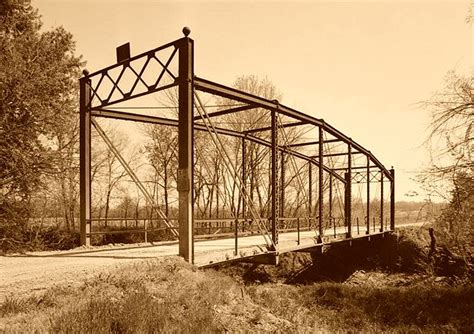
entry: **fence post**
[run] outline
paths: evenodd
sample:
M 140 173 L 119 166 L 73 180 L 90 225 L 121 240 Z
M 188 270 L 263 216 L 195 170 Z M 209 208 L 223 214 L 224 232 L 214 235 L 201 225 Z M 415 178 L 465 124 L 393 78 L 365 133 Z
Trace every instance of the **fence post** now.
M 147 235 L 147 221 L 145 218 L 144 223 L 144 232 L 145 230 L 144 235 L 144 240 L 146 244 L 148 242 Z
M 298 216 L 297 221 L 297 243 L 299 246 L 300 242 L 300 219 Z
M 235 248 L 234 255 L 237 255 L 238 253 L 238 219 L 236 219 L 235 222 Z

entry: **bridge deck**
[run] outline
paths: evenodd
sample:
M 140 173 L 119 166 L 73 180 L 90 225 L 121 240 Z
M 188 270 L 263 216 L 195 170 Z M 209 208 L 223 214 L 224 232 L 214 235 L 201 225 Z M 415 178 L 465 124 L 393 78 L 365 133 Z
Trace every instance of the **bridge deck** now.
M 235 238 L 196 240 L 194 244 L 194 249 L 195 253 L 194 264 L 200 267 L 212 266 L 218 263 L 229 261 L 247 261 L 254 260 L 255 258 L 296 251 L 310 251 L 315 248 L 343 241 L 346 232 L 343 226 L 336 229 L 336 235 L 334 238 L 334 229 L 329 229 L 324 231 L 323 244 L 317 244 L 316 239 L 317 235 L 315 231 L 300 231 L 300 243 L 298 244 L 298 233 L 294 232 L 280 233 L 278 252 L 272 251 L 267 251 L 263 237 L 259 234 L 248 236 L 243 236 L 238 238 L 238 254 L 234 254 L 235 250 Z M 143 244 L 128 245 L 123 247 L 87 249 L 79 249 L 62 252 L 51 252 L 51 254 L 44 252 L 39 255 L 29 255 L 32 257 L 43 257 L 74 258 L 134 260 L 160 257 L 165 256 L 177 256 L 179 246 L 177 241 L 159 242 Z M 364 230 L 360 229 L 358 234 L 356 227 L 353 230 L 353 239 L 369 237 L 382 234 L 380 232 L 371 230 L 370 234 L 366 235 Z
M 335 243 L 379 236 L 383 235 L 392 231 L 381 232 L 377 231 L 370 231 L 370 234 L 366 234 L 364 230 L 360 229 L 359 233 L 355 227 L 352 232 L 352 239 L 345 238 L 346 232 L 343 226 L 336 229 L 335 236 L 333 230 L 326 230 L 323 239 L 323 243 L 317 243 L 317 234 L 313 231 L 308 231 L 300 232 L 300 243 L 297 242 L 298 238 L 297 232 L 279 233 L 279 246 L 277 251 L 267 251 L 263 239 L 261 235 L 248 236 L 239 238 L 238 243 L 239 249 L 238 254 L 234 254 L 235 246 L 235 238 L 195 242 L 195 264 L 201 267 L 206 267 L 229 261 L 235 262 L 242 261 L 253 261 L 265 263 L 268 260 L 258 261 L 259 257 L 276 255 L 291 252 L 308 252 L 315 251 L 325 245 L 330 245 Z

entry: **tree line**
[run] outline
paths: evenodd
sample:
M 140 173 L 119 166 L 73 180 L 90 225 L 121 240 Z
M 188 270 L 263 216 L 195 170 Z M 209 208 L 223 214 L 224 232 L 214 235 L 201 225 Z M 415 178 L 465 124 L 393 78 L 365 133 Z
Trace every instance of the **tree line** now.
M 75 54 L 75 44 L 72 35 L 61 27 L 50 30 L 43 30 L 39 13 L 31 4 L 31 0 L 9 0 L 0 2 L 0 238 L 3 249 L 32 240 L 32 235 L 38 235 L 36 218 L 47 218 L 49 223 L 57 221 L 58 228 L 75 233 L 78 227 L 79 174 L 78 81 L 86 61 Z M 442 214 L 439 223 L 458 244 L 461 237 L 468 235 L 472 237 L 473 170 L 472 153 L 474 101 L 473 90 L 474 76 L 451 73 L 446 77 L 446 86 L 422 106 L 432 112 L 431 134 L 426 142 L 432 153 L 432 167 L 420 174 L 420 180 L 431 193 L 442 194 L 449 203 L 449 209 Z M 242 208 L 243 196 L 232 172 L 244 177 L 250 198 L 260 216 L 269 217 L 270 204 L 269 171 L 271 164 L 269 149 L 251 142 L 246 142 L 246 161 L 242 164 L 243 141 L 228 137 L 221 138 L 223 143 L 237 167 L 233 172 L 225 168 L 222 154 L 216 149 L 207 133 L 198 131 L 195 136 L 195 192 L 194 201 L 196 217 L 216 217 L 243 216 Z M 171 127 L 146 125 L 142 129 L 147 142 L 142 149 L 134 149 L 120 132 L 107 131 L 118 150 L 126 152 L 126 159 L 133 168 L 144 168 L 145 184 L 155 202 L 168 217 L 176 216 L 177 131 Z M 104 145 L 98 144 L 93 151 L 92 179 L 97 189 L 93 198 L 93 214 L 94 218 L 125 217 L 152 217 L 153 213 L 150 206 L 128 180 L 128 176 L 116 158 Z M 316 212 L 317 200 L 315 195 L 312 208 L 307 208 L 308 164 L 300 161 L 294 162 L 285 154 L 281 161 L 289 168 L 281 186 L 288 195 L 281 216 L 304 216 Z M 258 128 L 270 124 L 267 111 L 257 109 L 248 113 L 229 114 L 220 118 L 218 125 L 238 131 Z M 252 76 L 240 76 L 234 83 L 235 88 L 272 100 L 281 100 L 281 95 L 270 81 Z M 289 144 L 304 136 L 304 131 L 291 128 L 286 131 L 285 143 Z M 218 98 L 213 103 L 224 108 L 234 105 L 234 101 Z M 176 93 L 170 90 L 167 103 L 177 106 Z M 260 137 L 269 141 L 270 132 L 263 132 Z

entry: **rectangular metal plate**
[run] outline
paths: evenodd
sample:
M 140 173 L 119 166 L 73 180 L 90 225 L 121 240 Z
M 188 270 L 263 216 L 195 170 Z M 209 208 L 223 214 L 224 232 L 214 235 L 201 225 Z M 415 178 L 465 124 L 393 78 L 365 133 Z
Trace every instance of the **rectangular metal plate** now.
M 131 55 L 130 54 L 130 43 L 126 43 L 116 48 L 117 62 L 119 63 L 126 60 L 130 59 Z

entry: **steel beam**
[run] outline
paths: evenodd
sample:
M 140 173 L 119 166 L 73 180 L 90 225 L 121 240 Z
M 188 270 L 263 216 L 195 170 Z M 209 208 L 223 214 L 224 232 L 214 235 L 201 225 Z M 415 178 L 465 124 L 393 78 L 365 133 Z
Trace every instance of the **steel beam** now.
M 278 247 L 278 241 L 279 205 L 278 190 L 279 186 L 278 177 L 279 168 L 278 163 L 278 116 L 276 111 L 271 111 L 271 175 L 271 218 L 272 240 L 275 247 Z
M 195 85 L 196 89 L 212 94 L 239 101 L 244 103 L 253 104 L 264 109 L 273 110 L 301 121 L 317 125 L 321 125 L 323 121 L 299 112 L 298 111 L 280 104 L 275 100 L 272 101 L 258 96 L 241 91 L 237 89 L 225 86 L 199 77 L 195 77 Z
M 209 118 L 221 116 L 233 113 L 239 112 L 256 108 L 255 106 L 251 105 L 244 105 L 246 106 L 241 106 L 228 109 L 222 110 L 207 114 L 207 118 Z M 194 117 L 194 121 L 202 120 L 204 118 L 199 115 Z
M 381 172 L 381 176 L 380 185 L 381 189 L 380 208 L 380 232 L 383 232 L 384 224 L 383 225 L 384 213 L 384 174 L 382 170 Z
M 369 234 L 370 232 L 370 167 L 371 169 L 370 163 L 370 159 L 367 155 L 367 164 L 366 168 L 367 178 L 367 192 L 366 211 L 367 211 L 366 218 L 366 234 Z
M 80 245 L 90 246 L 91 220 L 91 119 L 90 108 L 91 94 L 90 85 L 91 83 L 87 76 L 87 72 L 83 72 L 86 76 L 80 79 L 80 109 L 79 113 L 80 119 Z
M 280 210 L 280 218 L 285 216 L 284 215 L 284 210 L 285 204 L 284 206 L 285 196 L 285 169 L 284 156 L 284 152 L 281 152 L 280 155 L 281 158 L 280 163 L 281 174 L 280 177 L 281 182 L 280 187 L 280 198 L 279 202 Z
M 395 228 L 395 171 L 392 166 L 390 170 L 391 176 L 392 178 L 390 182 L 390 229 L 393 231 Z
M 344 156 L 348 155 L 348 152 L 339 152 L 337 153 L 332 153 L 322 155 L 325 157 Z M 362 154 L 362 152 L 353 152 L 350 154 Z M 319 156 L 310 156 L 313 158 L 317 158 Z
M 324 180 L 323 169 L 320 167 L 324 165 L 324 158 L 323 145 L 324 141 L 323 136 L 323 128 L 319 126 L 319 145 L 318 143 L 319 151 L 319 161 L 320 163 L 318 183 L 319 196 L 319 208 L 318 212 L 319 216 L 318 223 L 318 231 L 319 233 L 318 238 L 318 242 L 322 242 L 323 232 L 323 205 L 324 199 L 323 186 Z
M 193 40 L 187 37 L 178 40 L 179 56 L 179 98 L 178 121 L 178 139 L 179 143 L 178 160 L 178 171 L 177 186 L 179 194 L 179 213 L 178 217 L 179 227 L 179 255 L 189 262 L 194 262 L 193 221 L 193 122 L 193 78 L 194 74 L 193 69 Z
M 348 238 L 352 238 L 352 174 L 351 176 L 352 170 L 352 153 L 351 155 L 352 148 L 351 144 L 348 144 L 348 162 L 347 171 L 345 174 L 346 181 L 345 188 L 345 213 L 346 225 L 348 229 L 346 237 Z
M 153 124 L 164 125 L 169 126 L 178 127 L 178 120 L 165 118 L 156 116 L 142 115 L 138 114 L 119 111 L 109 109 L 97 108 L 93 108 L 91 112 L 91 116 L 112 119 L 122 120 Z
M 333 207 L 333 177 L 331 173 L 329 176 L 329 223 L 331 223 Z
M 350 143 L 354 149 L 370 156 L 372 161 L 381 169 L 385 171 L 387 175 L 389 174 L 387 169 L 382 165 L 374 155 L 369 151 L 356 142 L 321 119 L 317 119 L 293 109 L 278 103 L 278 101 L 272 101 L 216 83 L 211 81 L 196 77 L 194 82 L 196 89 L 212 94 L 239 101 L 245 103 L 254 104 L 259 107 L 279 112 L 281 114 L 318 127 L 322 126 L 325 131 L 336 138 L 348 144 Z
M 298 147 L 314 145 L 318 145 L 319 143 L 319 141 L 311 141 L 313 142 L 309 142 L 297 143 L 285 145 L 285 147 L 289 147 L 290 148 L 294 147 Z M 339 142 L 342 140 L 340 139 L 330 139 L 328 140 L 324 140 L 324 143 L 328 143 Z
M 272 130 L 272 126 L 268 126 L 270 127 L 265 127 L 247 130 L 248 131 L 242 131 L 247 134 L 252 134 L 252 133 L 268 131 Z M 290 123 L 282 124 L 277 127 L 281 128 L 284 128 L 298 126 L 308 124 L 304 122 L 293 122 L 295 123 Z
M 242 217 L 245 223 L 246 215 L 246 194 L 248 194 L 246 187 L 247 181 L 246 183 L 247 178 L 246 171 L 246 143 L 245 138 L 242 138 L 242 190 L 241 194 L 242 200 Z
M 114 110 L 97 108 L 92 110 L 91 115 L 97 117 L 113 119 L 131 121 L 176 127 L 178 127 L 179 123 L 178 120 L 174 119 L 165 118 L 156 116 L 142 115 Z M 245 136 L 241 133 L 233 130 L 215 127 L 216 133 L 241 138 Z M 196 123 L 194 123 L 194 129 L 201 131 L 208 131 L 205 125 Z M 250 140 L 255 137 L 249 137 L 249 141 Z M 269 147 L 270 143 L 266 142 Z
M 311 217 L 312 213 L 312 182 L 312 163 L 310 162 L 308 162 L 308 168 L 309 186 L 308 184 L 309 190 L 309 208 L 308 217 Z
M 375 168 L 379 168 L 378 166 L 372 165 L 370 166 L 354 166 L 350 169 L 354 170 L 365 169 L 369 168 L 370 169 Z M 347 167 L 343 167 L 341 168 L 334 168 L 330 170 L 337 172 L 338 171 L 347 171 L 348 168 Z

